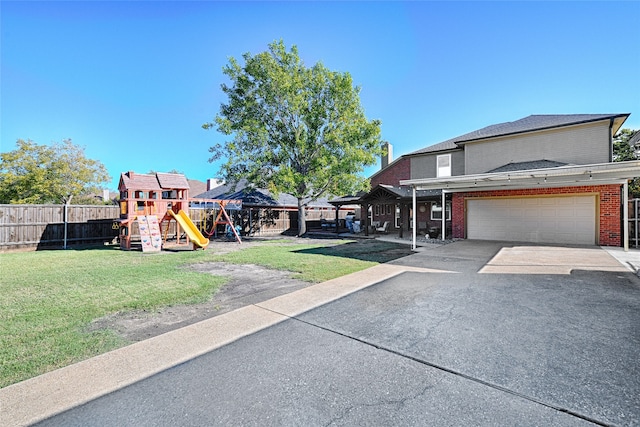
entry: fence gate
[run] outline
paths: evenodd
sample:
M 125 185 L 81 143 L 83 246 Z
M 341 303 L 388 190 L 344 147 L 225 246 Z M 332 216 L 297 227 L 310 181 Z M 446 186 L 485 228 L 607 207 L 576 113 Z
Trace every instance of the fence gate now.
M 628 211 L 629 219 L 629 246 L 631 247 L 640 248 L 640 199 L 633 199 L 629 201 Z

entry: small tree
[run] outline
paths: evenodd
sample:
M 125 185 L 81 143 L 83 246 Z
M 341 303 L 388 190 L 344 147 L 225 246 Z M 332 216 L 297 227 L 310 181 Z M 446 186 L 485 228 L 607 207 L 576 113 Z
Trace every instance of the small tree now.
M 295 45 L 288 52 L 282 40 L 269 45 L 269 50 L 253 56 L 248 53 L 243 55 L 244 67 L 232 57 L 223 71 L 231 79 L 231 85 L 222 84 L 222 90 L 228 97 L 228 103 L 222 105 L 213 123 L 204 123 L 205 130 L 217 126 L 218 131 L 235 137 L 223 145 L 218 144 L 210 148 L 212 162 L 226 156 L 226 161 L 221 167 L 221 174 L 228 182 L 237 183 L 244 177 L 253 186 L 266 188 L 275 193 L 290 193 L 298 199 L 299 236 L 306 232 L 305 209 L 308 203 L 324 195 L 340 195 L 367 189 L 368 183 L 365 178 L 358 175 L 366 166 L 374 164 L 381 151 L 380 136 L 380 121 L 366 119 L 359 97 L 360 87 L 354 86 L 350 74 L 331 71 L 319 63 L 308 69 L 300 59 Z
M 30 140 L 25 141 L 21 139 L 17 141 L 17 150 L 0 154 L 0 203 L 51 203 L 68 202 L 71 197 L 89 193 L 96 190 L 100 184 L 107 183 L 110 179 L 105 167 L 100 162 L 86 158 L 84 154 L 84 148 L 74 145 L 70 139 L 50 145 L 39 145 Z
M 621 130 L 614 136 L 613 143 L 613 153 L 614 161 L 622 161 L 635 160 L 638 158 L 630 144 L 630 140 L 637 131 L 626 128 Z M 640 177 L 637 177 L 629 182 L 629 198 L 640 198 Z

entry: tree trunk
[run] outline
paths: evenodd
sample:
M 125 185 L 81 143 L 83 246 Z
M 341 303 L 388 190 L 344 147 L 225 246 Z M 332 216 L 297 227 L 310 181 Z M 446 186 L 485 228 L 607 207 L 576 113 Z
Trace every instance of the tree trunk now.
M 303 203 L 303 199 L 299 198 L 298 201 L 298 237 L 302 236 L 307 233 L 306 232 L 306 220 L 305 207 Z

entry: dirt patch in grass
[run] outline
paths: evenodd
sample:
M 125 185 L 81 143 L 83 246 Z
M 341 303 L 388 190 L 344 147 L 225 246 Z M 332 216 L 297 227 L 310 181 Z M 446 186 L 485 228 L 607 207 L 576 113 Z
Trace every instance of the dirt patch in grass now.
M 153 311 L 139 310 L 113 314 L 96 320 L 89 325 L 88 332 L 107 329 L 115 331 L 121 336 L 132 342 L 140 341 L 249 305 L 254 304 L 313 285 L 313 283 L 293 279 L 290 272 L 270 269 L 261 266 L 248 264 L 233 264 L 218 262 L 205 262 L 191 265 L 187 268 L 200 272 L 229 277 L 229 281 L 208 301 L 204 303 L 172 306 Z M 364 239 L 337 245 L 333 245 L 324 239 L 307 239 L 288 238 L 284 240 L 274 241 L 272 244 L 327 244 L 327 246 L 314 249 L 304 249 L 306 252 L 354 258 L 382 263 L 412 254 L 409 246 Z M 262 243 L 258 241 L 246 241 L 241 245 L 225 242 L 213 242 L 206 251 L 216 251 L 222 253 L 238 250 Z

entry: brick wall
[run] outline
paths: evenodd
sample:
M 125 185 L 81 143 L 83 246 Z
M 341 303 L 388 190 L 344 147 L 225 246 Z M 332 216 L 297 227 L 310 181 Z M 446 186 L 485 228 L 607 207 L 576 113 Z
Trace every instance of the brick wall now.
M 621 193 L 619 185 L 607 185 L 603 186 L 585 186 L 573 187 L 512 190 L 502 190 L 460 193 L 453 193 L 452 209 L 453 223 L 452 230 L 454 238 L 465 238 L 465 199 L 471 198 L 492 197 L 534 196 L 539 195 L 595 193 L 599 195 L 599 244 L 605 246 L 621 246 Z
M 410 159 L 406 157 L 399 159 L 394 163 L 371 178 L 371 186 L 372 188 L 380 184 L 392 185 L 398 187 L 400 180 L 406 180 L 410 179 L 411 172 L 410 165 Z

